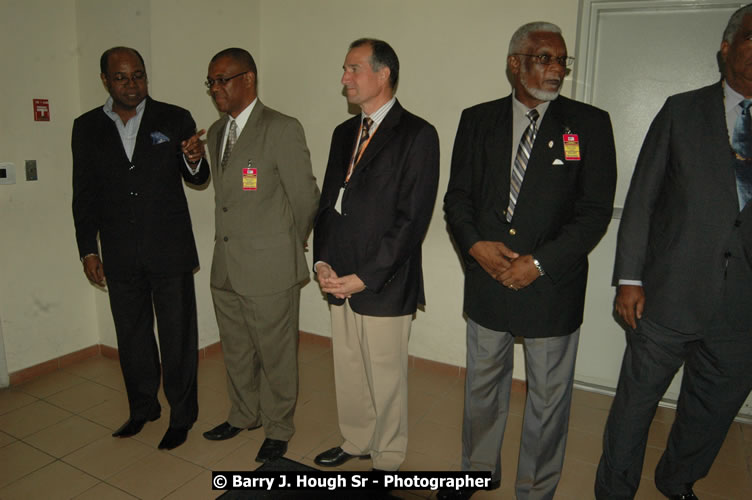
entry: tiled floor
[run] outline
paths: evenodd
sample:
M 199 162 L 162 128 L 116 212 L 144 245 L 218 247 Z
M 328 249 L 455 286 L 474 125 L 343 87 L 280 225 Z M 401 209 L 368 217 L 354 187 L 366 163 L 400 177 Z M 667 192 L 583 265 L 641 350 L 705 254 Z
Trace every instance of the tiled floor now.
M 220 354 L 202 359 L 199 365 L 199 418 L 185 444 L 167 453 L 155 449 L 168 424 L 166 405 L 162 417 L 131 439 L 114 439 L 109 434 L 127 418 L 127 406 L 118 362 L 98 356 L 13 388 L 0 391 L 0 499 L 125 499 L 129 498 L 210 499 L 219 496 L 210 486 L 210 470 L 249 470 L 258 467 L 253 460 L 262 441 L 263 430 L 244 432 L 229 441 L 209 442 L 200 433 L 225 420 L 228 407 L 223 360 Z M 457 369 L 440 369 L 431 364 L 417 362 L 410 368 L 409 447 L 403 470 L 459 470 L 460 437 L 463 385 Z M 341 443 L 336 418 L 331 351 L 324 339 L 304 335 L 300 348 L 300 393 L 295 420 L 297 432 L 289 444 L 288 457 L 312 466 L 316 453 Z M 601 436 L 611 397 L 575 390 L 565 466 L 556 499 L 591 499 L 593 480 L 601 448 Z M 695 491 L 701 499 L 752 499 L 752 426 L 735 423 L 709 476 L 696 484 Z M 514 498 L 513 486 L 525 394 L 515 392 L 502 453 L 503 482 L 499 491 L 477 493 L 473 499 Z M 661 453 L 674 413 L 660 408 L 651 429 L 643 480 L 637 499 L 661 499 L 652 482 L 653 471 Z M 398 496 L 416 500 L 434 495 L 429 491 L 395 492 Z M 370 470 L 370 460 L 353 461 L 344 466 L 349 470 Z

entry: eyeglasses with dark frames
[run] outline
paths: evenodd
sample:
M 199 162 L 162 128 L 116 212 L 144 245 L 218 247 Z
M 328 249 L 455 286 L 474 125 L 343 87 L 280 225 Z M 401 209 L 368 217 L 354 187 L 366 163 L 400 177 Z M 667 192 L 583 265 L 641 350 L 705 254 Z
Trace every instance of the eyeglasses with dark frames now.
M 231 80 L 237 77 L 245 74 L 250 71 L 245 71 L 229 77 L 223 78 L 219 78 L 215 79 L 209 78 L 205 81 L 206 88 L 211 88 L 215 83 L 223 86 L 227 84 Z
M 528 57 L 535 58 L 539 64 L 547 66 L 552 64 L 556 62 L 564 67 L 569 67 L 573 65 L 575 58 L 570 56 L 563 56 L 557 57 L 547 54 L 530 54 L 516 53 L 510 55 L 517 56 L 524 56 Z

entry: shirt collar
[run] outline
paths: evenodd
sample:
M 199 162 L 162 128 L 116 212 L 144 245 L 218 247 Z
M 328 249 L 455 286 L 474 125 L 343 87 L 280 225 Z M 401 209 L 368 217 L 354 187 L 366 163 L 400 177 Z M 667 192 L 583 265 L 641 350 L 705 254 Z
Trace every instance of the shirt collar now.
M 724 80 L 723 84 L 725 103 L 725 111 L 728 115 L 729 112 L 738 112 L 739 103 L 745 99 L 744 97 L 736 91 Z
M 376 111 L 368 115 L 361 113 L 361 121 L 366 117 L 370 117 L 373 121 L 376 126 L 380 125 L 383 120 L 388 113 L 394 105 L 396 101 L 396 96 L 393 96 L 392 98 Z
M 525 116 L 531 109 L 535 109 L 539 112 L 539 117 L 537 121 L 538 127 L 541 122 L 544 114 L 545 114 L 549 106 L 552 101 L 545 101 L 534 108 L 529 108 L 521 102 L 516 98 L 516 92 L 514 89 L 512 93 L 512 98 L 514 110 L 515 113 L 519 113 L 520 116 Z
M 233 120 L 236 122 L 238 137 L 246 125 L 246 124 L 258 100 L 256 97 L 244 110 L 239 113 L 237 117 L 233 118 L 228 114 L 228 125 L 231 120 Z
M 110 95 L 106 101 L 103 107 L 103 111 L 114 121 L 122 120 L 118 114 L 113 110 L 113 99 Z M 136 116 L 141 116 L 143 113 L 147 99 L 148 98 L 144 98 L 136 107 Z

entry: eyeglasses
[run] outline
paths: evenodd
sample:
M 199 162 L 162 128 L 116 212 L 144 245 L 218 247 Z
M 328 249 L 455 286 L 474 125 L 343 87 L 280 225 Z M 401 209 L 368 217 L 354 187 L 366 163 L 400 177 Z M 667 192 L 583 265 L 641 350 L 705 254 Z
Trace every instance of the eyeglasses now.
M 226 78 L 216 78 L 218 79 L 207 78 L 205 84 L 207 88 L 211 88 L 215 83 L 223 86 L 227 84 L 231 80 L 237 77 L 245 74 L 250 71 L 245 71 Z
M 547 54 L 526 54 L 518 53 L 516 54 L 510 54 L 516 56 L 523 56 L 535 58 L 539 64 L 546 65 L 551 65 L 554 61 L 564 67 L 570 67 L 574 63 L 575 59 L 574 57 L 570 57 L 564 56 L 557 57 Z
M 146 72 L 138 71 L 129 76 L 121 73 L 118 73 L 110 79 L 121 85 L 124 85 L 131 81 L 135 83 L 138 83 L 146 79 Z

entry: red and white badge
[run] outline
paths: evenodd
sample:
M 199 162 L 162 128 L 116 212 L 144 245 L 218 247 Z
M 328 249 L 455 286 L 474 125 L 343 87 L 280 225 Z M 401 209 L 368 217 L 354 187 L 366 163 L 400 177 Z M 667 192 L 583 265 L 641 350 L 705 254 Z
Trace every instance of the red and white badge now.
M 563 134 L 563 144 L 564 148 L 565 160 L 581 160 L 579 144 L 578 134 Z
M 257 179 L 258 173 L 256 168 L 243 168 L 242 173 L 242 187 L 243 191 L 257 191 Z

